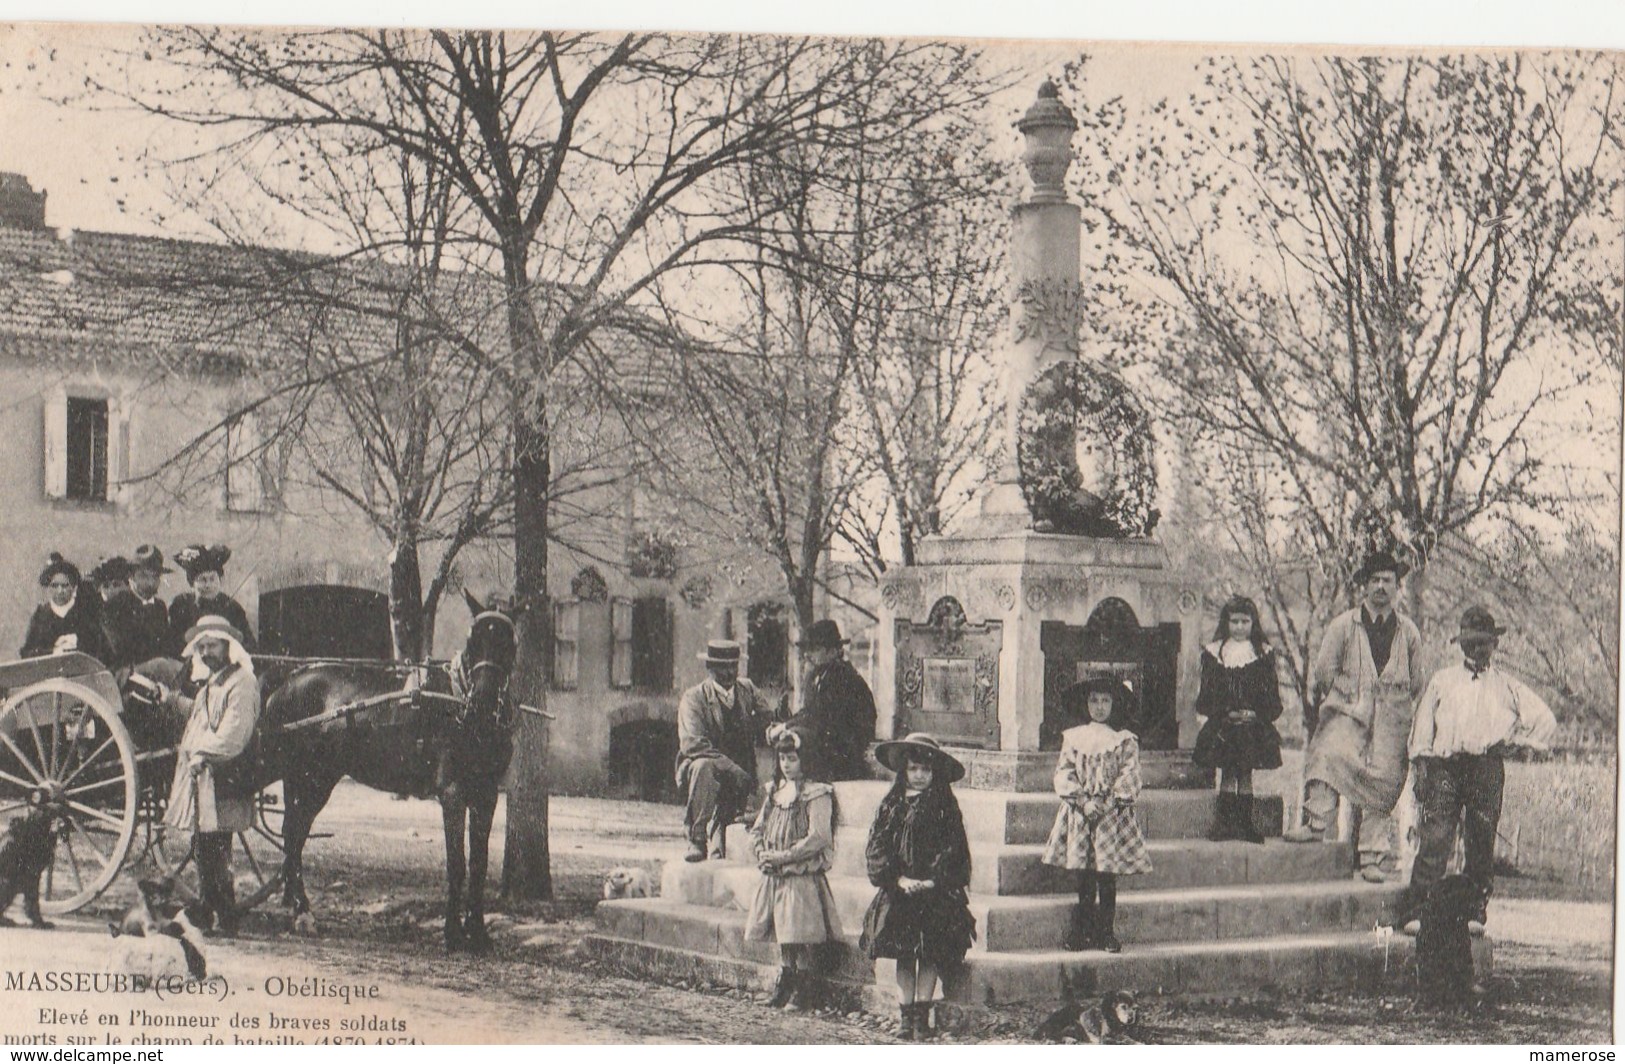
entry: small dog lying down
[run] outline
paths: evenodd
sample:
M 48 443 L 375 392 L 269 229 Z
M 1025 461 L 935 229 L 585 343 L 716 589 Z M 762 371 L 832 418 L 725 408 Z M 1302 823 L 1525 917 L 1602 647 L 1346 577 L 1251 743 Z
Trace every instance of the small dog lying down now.
M 66 826 L 64 802 L 43 789 L 36 789 L 29 794 L 27 812 L 12 820 L 0 840 L 0 926 L 16 926 L 3 912 L 18 895 L 22 896 L 25 915 L 34 928 L 49 929 L 54 925 L 44 919 L 39 904 L 40 882 L 44 872 L 52 863 L 58 838 Z
M 1416 949 L 1419 999 L 1427 1007 L 1459 1009 L 1471 1007 L 1476 1001 L 1469 921 L 1477 919 L 1484 897 L 1475 883 L 1463 874 L 1445 876 L 1430 889 L 1422 907 Z
M 110 933 L 117 942 L 110 953 L 107 970 L 114 973 L 142 976 L 150 980 L 177 978 L 204 979 L 208 975 L 201 933 L 188 909 L 173 901 L 171 887 L 161 882 L 143 880 L 138 883 L 140 897 L 117 921 L 108 923 Z
M 654 896 L 648 876 L 644 870 L 634 868 L 619 867 L 610 871 L 604 880 L 603 889 L 603 899 L 608 900 L 627 898 L 649 898 Z
M 1105 994 L 1098 1002 L 1065 1005 L 1051 1013 L 1035 1031 L 1035 1038 L 1040 1041 L 1056 1043 L 1068 1042 L 1094 1044 L 1144 1044 L 1140 1029 L 1138 1010 L 1134 994 L 1129 991 L 1114 991 Z

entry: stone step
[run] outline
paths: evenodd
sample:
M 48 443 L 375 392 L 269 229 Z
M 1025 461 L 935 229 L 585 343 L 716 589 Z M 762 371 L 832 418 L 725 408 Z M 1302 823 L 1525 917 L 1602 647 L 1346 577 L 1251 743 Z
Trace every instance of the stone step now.
M 1120 891 L 1116 927 L 1123 941 L 1153 942 L 1260 937 L 1277 934 L 1359 930 L 1373 927 L 1385 914 L 1390 915 L 1401 888 L 1396 885 L 1374 886 L 1345 878 L 1327 881 L 1189 889 Z M 968 900 L 979 930 L 975 950 L 997 952 L 1057 945 L 1065 935 L 1077 900 L 1074 892 L 1024 897 L 1005 897 L 972 892 Z M 661 901 L 741 914 L 748 909 L 761 878 L 754 868 L 735 862 L 670 863 L 663 878 Z M 845 932 L 856 936 L 876 888 L 858 877 L 836 875 L 828 879 Z
M 1091 996 L 1115 989 L 1131 989 L 1140 994 L 1229 994 L 1276 987 L 1372 991 L 1382 986 L 1404 985 L 1413 956 L 1414 939 L 1367 930 L 1276 935 L 1264 938 L 1146 943 L 1125 942 L 1124 953 L 1113 955 L 1097 951 L 1075 953 L 1051 949 L 971 953 L 943 987 L 944 998 L 962 1005 L 981 1008 L 1020 1003 L 1036 1004 Z M 779 961 L 775 944 L 743 940 L 744 914 L 654 898 L 600 903 L 597 914 L 598 932 L 583 938 L 584 952 L 660 979 L 697 979 L 760 990 L 771 986 Z M 825 978 L 856 993 L 871 1008 L 890 1010 L 891 963 L 869 961 L 857 952 L 853 934 L 840 948 L 824 953 Z M 1494 961 L 1489 938 L 1473 940 L 1478 979 L 1486 978 Z
M 1022 844 L 1041 843 L 1048 839 L 1059 803 L 1053 793 L 1021 793 L 1009 791 L 955 790 L 972 847 L 982 841 Z M 1203 838 L 1213 821 L 1216 795 L 1212 790 L 1149 790 L 1143 790 L 1135 808 L 1147 838 Z M 840 824 L 866 833 L 890 784 L 876 781 L 853 781 L 836 784 Z M 1254 820 L 1261 833 L 1272 838 L 1282 833 L 1282 799 L 1275 795 L 1257 799 Z
M 1183 839 L 1151 839 L 1146 846 L 1154 868 L 1150 873 L 1120 877 L 1119 890 L 1129 891 L 1346 879 L 1353 872 L 1353 856 L 1347 845 L 1339 843 L 1289 843 L 1276 839 L 1260 844 Z M 972 843 L 971 892 L 1009 896 L 1071 892 L 1076 890 L 1076 873 L 1042 863 L 1043 844 L 1006 845 Z M 867 878 L 864 854 L 866 835 L 858 829 L 838 830 L 831 874 Z M 743 827 L 730 828 L 728 852 L 744 863 L 750 851 Z

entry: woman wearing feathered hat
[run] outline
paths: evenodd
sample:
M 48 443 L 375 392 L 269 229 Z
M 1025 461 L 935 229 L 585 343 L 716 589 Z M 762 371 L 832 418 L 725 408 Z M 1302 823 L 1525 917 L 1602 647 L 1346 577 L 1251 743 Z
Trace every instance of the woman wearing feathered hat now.
M 260 713 L 259 687 L 241 630 L 219 615 L 204 616 L 187 631 L 183 655 L 201 675 L 202 685 L 192 697 L 163 688 L 164 702 L 188 716 L 179 748 L 165 818 L 167 826 L 193 833 L 193 849 L 199 870 L 202 902 L 212 910 L 221 933 L 233 935 L 237 924 L 236 900 L 229 865 L 232 834 L 252 828 L 254 783 L 251 767 L 239 763 L 248 751 Z
M 1126 727 L 1134 715 L 1135 696 L 1121 680 L 1109 674 L 1096 674 L 1069 688 L 1066 698 L 1075 715 L 1086 714 L 1085 722 L 1065 731 L 1053 785 L 1062 802 L 1042 857 L 1043 863 L 1079 873 L 1078 902 L 1064 945 L 1067 950 L 1098 948 L 1114 953 L 1122 951 L 1114 930 L 1117 876 L 1150 872 L 1153 868 L 1133 809 L 1142 785 L 1136 735 Z
M 176 596 L 169 607 L 172 654 L 180 657 L 188 639 L 186 634 L 202 616 L 212 615 L 224 618 L 240 633 L 243 646 L 251 653 L 255 648 L 246 612 L 242 606 L 223 590 L 223 571 L 232 554 L 231 548 L 222 545 L 208 546 L 193 544 L 177 552 L 174 559 L 185 573 L 192 590 Z
M 37 607 L 30 620 L 20 654 L 24 658 L 71 652 L 85 653 L 105 662 L 108 654 L 101 622 L 101 602 L 99 593 L 93 590 L 82 593 L 83 583 L 79 568 L 53 551 L 39 577 L 39 585 L 46 591 L 46 601 Z

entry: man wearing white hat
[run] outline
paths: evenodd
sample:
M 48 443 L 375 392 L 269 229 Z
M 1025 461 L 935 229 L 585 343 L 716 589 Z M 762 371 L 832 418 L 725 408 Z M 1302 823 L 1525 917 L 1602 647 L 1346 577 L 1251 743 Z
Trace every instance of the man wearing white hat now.
M 198 866 L 202 902 L 213 911 L 219 930 L 228 936 L 236 934 L 237 912 L 229 861 L 232 834 L 253 827 L 253 780 L 245 778 L 238 763 L 248 750 L 261 711 L 258 684 L 240 632 L 222 616 L 202 616 L 186 633 L 185 658 L 196 663 L 196 671 L 206 674 L 197 693 L 190 697 L 164 689 L 164 702 L 189 715 L 178 753 L 165 821 L 168 826 L 193 833 L 193 853 Z
M 686 859 L 693 862 L 725 857 L 725 829 L 743 811 L 756 785 L 755 762 L 755 738 L 770 715 L 754 685 L 738 676 L 741 653 L 739 642 L 713 639 L 699 657 L 709 672 L 707 679 L 683 692 L 678 709 L 679 750 L 676 769 L 677 786 L 686 794 L 684 825 L 690 844 Z

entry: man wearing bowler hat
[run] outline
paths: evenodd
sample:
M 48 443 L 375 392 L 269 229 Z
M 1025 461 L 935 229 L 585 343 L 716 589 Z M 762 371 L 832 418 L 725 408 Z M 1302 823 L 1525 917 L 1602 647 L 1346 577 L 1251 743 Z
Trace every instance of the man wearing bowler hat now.
M 1419 847 L 1409 884 L 1400 902 L 1400 926 L 1417 916 L 1430 888 L 1442 879 L 1455 844 L 1457 825 L 1464 814 L 1465 873 L 1481 895 L 1475 922 L 1483 925 L 1493 881 L 1494 844 L 1501 810 L 1504 779 L 1503 759 L 1513 746 L 1547 750 L 1556 734 L 1556 721 L 1546 702 L 1520 681 L 1490 663 L 1504 630 L 1486 607 L 1472 605 L 1462 613 L 1456 638 L 1461 660 L 1434 673 L 1417 707 L 1408 745 L 1419 812 Z
M 1359 875 L 1368 882 L 1384 882 L 1397 860 L 1392 813 L 1403 787 L 1407 769 L 1406 746 L 1411 727 L 1414 703 L 1422 688 L 1419 631 L 1414 623 L 1396 610 L 1401 581 L 1410 568 L 1384 549 L 1369 554 L 1353 578 L 1361 590 L 1361 605 L 1336 617 L 1329 625 L 1310 672 L 1310 704 L 1318 709 L 1316 723 L 1305 752 L 1303 823 L 1283 836 L 1290 842 L 1318 841 L 1335 826 L 1339 801 L 1348 801 L 1358 813 Z
M 688 861 L 725 858 L 725 829 L 744 810 L 755 785 L 755 738 L 770 716 L 753 684 L 738 677 L 741 654 L 739 642 L 713 639 L 699 657 L 708 671 L 707 679 L 683 692 L 678 707 L 679 750 L 676 768 L 677 785 L 686 795 L 684 825 L 689 841 Z
M 807 667 L 801 711 L 790 720 L 807 728 L 832 781 L 869 778 L 866 752 L 874 737 L 876 710 L 871 688 L 844 655 L 843 648 L 847 643 L 833 618 L 814 622 L 798 645 L 805 657 Z
M 136 548 L 130 566 L 128 591 L 119 593 L 108 612 L 107 633 L 120 667 L 133 668 L 166 656 L 171 636 L 168 609 L 159 592 L 163 575 L 174 572 L 165 566 L 163 553 L 155 545 L 145 544 Z

